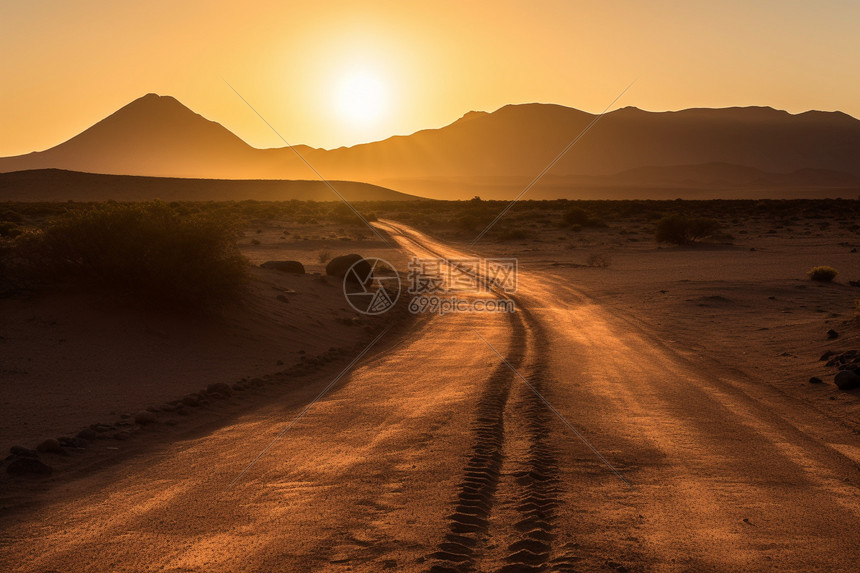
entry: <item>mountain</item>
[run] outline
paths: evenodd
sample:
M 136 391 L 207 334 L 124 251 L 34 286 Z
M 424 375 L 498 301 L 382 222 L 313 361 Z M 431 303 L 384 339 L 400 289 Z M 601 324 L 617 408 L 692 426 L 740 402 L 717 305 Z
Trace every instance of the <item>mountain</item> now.
M 265 179 L 315 178 L 296 151 L 327 178 L 364 181 L 439 198 L 465 198 L 478 185 L 487 197 L 512 196 L 553 160 L 571 141 L 596 119 L 595 115 L 564 106 L 548 104 L 507 105 L 491 113 L 471 111 L 450 125 L 366 144 L 329 150 L 306 147 L 255 150 L 222 126 L 193 113 L 174 98 L 150 94 L 131 103 L 74 138 L 46 151 L 0 159 L 0 172 L 42 168 L 59 168 L 90 172 L 175 177 Z M 650 112 L 628 107 L 605 114 L 553 167 L 534 195 L 577 196 L 583 183 L 594 187 L 641 187 L 645 197 L 654 186 L 684 187 L 680 183 L 731 190 L 766 185 L 825 189 L 857 186 L 853 179 L 860 176 L 860 121 L 843 113 L 811 111 L 796 115 L 766 107 L 682 110 L 675 112 Z
M 47 150 L 9 158 L 0 158 L 0 172 L 52 168 L 97 173 L 172 177 L 233 178 L 280 178 L 277 172 L 267 172 L 267 166 L 275 165 L 277 161 L 272 155 L 285 155 L 289 150 L 260 150 L 252 147 L 218 123 L 206 119 L 190 110 L 173 97 L 148 94 L 130 103 L 71 139 Z
M 0 201 L 56 202 L 61 201 L 139 201 L 159 199 L 167 201 L 233 201 L 248 200 L 271 201 L 301 200 L 308 201 L 338 201 L 337 197 L 326 184 L 320 181 L 290 180 L 238 180 L 171 178 L 83 173 L 56 169 L 38 169 L 0 174 Z M 420 198 L 370 184 L 347 181 L 330 181 L 336 190 L 350 201 L 400 201 L 419 200 Z

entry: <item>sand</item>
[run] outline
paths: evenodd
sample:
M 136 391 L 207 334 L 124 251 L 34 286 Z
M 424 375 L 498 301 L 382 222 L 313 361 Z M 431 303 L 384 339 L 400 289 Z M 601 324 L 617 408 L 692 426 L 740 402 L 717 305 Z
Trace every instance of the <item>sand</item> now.
M 15 571 L 55 569 L 272 570 L 427 570 L 436 565 L 454 570 L 527 570 L 531 567 L 565 570 L 854 570 L 860 545 L 860 451 L 857 447 L 858 393 L 836 390 L 819 355 L 824 349 L 857 347 L 856 289 L 845 284 L 857 269 L 850 239 L 836 233 L 800 237 L 755 232 L 731 245 L 658 248 L 644 228 L 634 232 L 612 225 L 575 234 L 558 229 L 531 241 L 463 247 L 394 223 L 386 226 L 401 247 L 398 269 L 407 255 L 459 257 L 472 253 L 520 256 L 519 312 L 512 316 L 465 314 L 418 318 L 375 348 L 317 403 L 313 401 L 338 372 L 336 365 L 258 394 L 207 426 L 183 421 L 174 430 L 158 423 L 112 453 L 96 442 L 94 455 L 117 463 L 77 467 L 43 480 L 12 480 L 3 502 L 11 510 L 0 526 L 6 545 L 0 563 Z M 241 243 L 256 262 L 278 252 L 303 254 L 311 270 L 317 250 L 338 244 L 304 229 L 309 240 L 279 239 L 277 223 L 260 223 Z M 803 276 L 812 264 L 830 264 L 844 271 L 837 284 L 817 285 Z M 612 259 L 605 269 L 583 266 L 593 252 Z M 394 251 L 367 243 L 368 250 L 398 259 Z M 808 384 L 812 374 L 825 378 L 825 384 Z M 831 327 L 841 334 L 833 341 L 825 336 Z M 532 388 L 554 405 L 551 413 Z M 288 424 L 314 403 L 294 427 Z
M 379 320 L 359 315 L 345 301 L 339 280 L 324 276 L 325 265 L 319 262 L 318 252 L 324 250 L 335 256 L 356 251 L 381 256 L 392 250 L 379 240 L 341 241 L 337 239 L 283 240 L 282 224 L 250 229 L 241 246 L 253 266 L 269 260 L 299 260 L 305 264 L 307 275 L 294 275 L 254 267 L 249 290 L 242 302 L 206 317 L 150 309 L 109 293 L 63 291 L 0 300 L 0 347 L 2 356 L 0 394 L 0 447 L 5 449 L 18 443 L 32 448 L 45 438 L 76 433 L 82 427 L 97 423 L 113 423 L 121 416 L 177 399 L 217 382 L 229 383 L 280 372 L 304 359 L 327 353 L 331 348 L 349 351 L 369 340 Z

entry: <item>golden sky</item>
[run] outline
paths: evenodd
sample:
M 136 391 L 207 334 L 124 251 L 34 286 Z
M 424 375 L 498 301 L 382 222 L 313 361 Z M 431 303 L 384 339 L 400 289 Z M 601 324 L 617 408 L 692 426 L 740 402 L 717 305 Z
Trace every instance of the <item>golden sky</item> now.
M 221 123 L 257 148 L 284 145 L 221 80 L 226 79 L 290 142 L 332 148 L 448 124 L 470 110 L 492 110 L 508 103 L 551 102 L 599 113 L 634 79 L 636 83 L 615 105 L 657 110 L 763 104 L 797 113 L 808 109 L 841 110 L 860 118 L 860 1 L 594 2 L 556 1 L 428 2 L 297 2 L 103 1 L 31 0 L 0 2 L 0 157 L 44 149 L 60 143 L 132 100 L 149 92 L 174 96 L 198 113 Z

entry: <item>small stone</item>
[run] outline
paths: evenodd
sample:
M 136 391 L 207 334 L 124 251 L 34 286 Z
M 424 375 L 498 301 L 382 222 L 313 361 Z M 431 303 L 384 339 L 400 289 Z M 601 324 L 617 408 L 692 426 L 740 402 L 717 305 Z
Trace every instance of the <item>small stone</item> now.
M 93 429 L 89 428 L 85 428 L 78 432 L 77 437 L 78 438 L 88 441 L 94 441 L 97 437 L 97 433 Z
M 823 380 L 821 378 L 813 376 L 809 379 L 809 383 L 812 384 L 818 384 L 823 383 Z
M 819 359 L 819 361 L 827 361 L 836 354 L 835 353 L 835 352 L 831 350 L 827 350 Z
M 82 449 L 87 447 L 87 441 L 81 438 L 77 437 L 59 437 L 58 440 L 61 446 L 65 448 L 71 448 Z
M 38 451 L 18 445 L 10 447 L 10 453 L 14 456 L 32 458 L 38 458 Z
M 147 410 L 144 410 L 137 413 L 134 418 L 135 423 L 142 425 L 146 425 L 154 423 L 157 421 L 155 414 Z
M 828 339 L 835 339 L 839 337 L 839 333 L 833 329 L 829 329 L 826 334 Z
M 200 407 L 200 401 L 197 395 L 193 394 L 190 394 L 183 397 L 182 402 L 185 406 L 196 407 Z
M 849 390 L 855 388 L 860 387 L 860 375 L 858 375 L 857 371 L 851 370 L 843 370 L 836 374 L 834 378 L 835 384 L 842 390 Z
M 12 475 L 49 475 L 53 472 L 52 468 L 40 460 L 35 458 L 25 457 L 20 457 L 11 461 L 6 468 L 7 472 Z
M 287 273 L 305 275 L 305 269 L 302 263 L 297 261 L 267 261 L 260 265 L 261 267 Z
M 228 397 L 232 395 L 232 391 L 230 387 L 227 383 L 221 382 L 213 383 L 208 385 L 206 389 L 207 393 L 220 397 Z
M 60 453 L 63 451 L 60 443 L 58 439 L 53 438 L 49 438 L 44 440 L 37 446 L 36 451 L 44 453 Z

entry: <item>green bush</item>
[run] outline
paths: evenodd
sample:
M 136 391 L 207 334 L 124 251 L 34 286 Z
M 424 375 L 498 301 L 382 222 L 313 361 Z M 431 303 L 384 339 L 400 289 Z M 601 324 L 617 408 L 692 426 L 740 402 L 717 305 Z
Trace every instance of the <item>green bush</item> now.
M 71 212 L 53 221 L 41 232 L 30 237 L 22 246 L 44 282 L 75 282 L 106 286 L 158 303 L 187 306 L 205 306 L 237 298 L 243 288 L 247 274 L 247 263 L 236 248 L 237 231 L 229 218 L 213 214 L 181 214 L 163 202 L 132 204 L 106 203 Z
M 816 266 L 809 270 L 807 274 L 811 280 L 822 282 L 832 282 L 834 278 L 838 275 L 838 271 L 830 266 Z
M 713 236 L 720 228 L 719 223 L 713 219 L 705 218 L 693 218 L 678 214 L 674 214 L 662 218 L 656 224 L 656 240 L 661 243 L 671 243 L 681 245 L 691 244 L 705 238 Z

